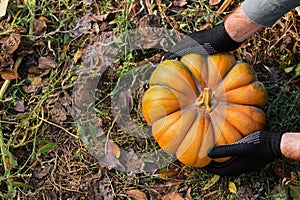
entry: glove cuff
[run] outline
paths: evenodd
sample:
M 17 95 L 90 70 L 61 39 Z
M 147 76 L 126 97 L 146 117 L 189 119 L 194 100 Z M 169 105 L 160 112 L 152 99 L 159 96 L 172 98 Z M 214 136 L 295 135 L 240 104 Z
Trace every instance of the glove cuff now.
M 214 27 L 214 31 L 212 35 L 213 39 L 211 39 L 211 43 L 215 50 L 219 52 L 223 52 L 232 51 L 240 47 L 240 45 L 244 42 L 237 42 L 232 39 L 229 35 L 225 29 L 224 23 Z
M 269 148 L 273 154 L 274 158 L 282 158 L 283 156 L 280 147 L 282 135 L 285 133 L 283 132 L 277 132 L 273 133 L 267 132 L 261 132 L 264 133 L 260 136 L 263 137 L 260 139 L 264 140 L 268 140 L 270 142 L 264 144 L 269 144 Z

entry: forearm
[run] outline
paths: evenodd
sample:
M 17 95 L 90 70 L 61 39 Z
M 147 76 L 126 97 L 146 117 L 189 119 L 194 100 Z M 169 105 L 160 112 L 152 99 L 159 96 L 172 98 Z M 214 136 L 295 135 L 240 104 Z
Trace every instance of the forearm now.
M 282 137 L 280 145 L 280 149 L 283 156 L 287 158 L 292 160 L 296 160 L 300 161 L 300 133 L 292 132 L 288 133 L 286 133 L 282 135 Z
M 238 42 L 242 42 L 245 40 L 260 29 L 263 27 L 251 21 L 244 13 L 241 8 L 242 7 L 238 7 L 235 11 L 226 18 L 224 23 L 225 29 L 229 35 L 234 41 Z
M 240 7 L 239 7 L 228 16 L 225 20 L 224 26 L 226 31 L 233 40 L 237 42 L 241 42 L 245 40 L 251 36 L 251 35 L 259 30 L 264 27 L 271 26 L 282 16 L 293 8 L 300 5 L 300 0 L 275 0 L 271 1 L 265 0 L 245 0 Z

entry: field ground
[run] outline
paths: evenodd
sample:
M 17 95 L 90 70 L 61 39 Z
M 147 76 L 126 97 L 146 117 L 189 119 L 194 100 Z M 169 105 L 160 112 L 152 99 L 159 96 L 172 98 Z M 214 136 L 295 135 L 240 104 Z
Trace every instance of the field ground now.
M 207 0 L 177 0 L 173 1 L 151 0 L 131 1 L 99 0 L 86 0 L 82 1 L 66 0 L 55 1 L 51 0 L 10 0 L 7 10 L 7 15 L 0 19 L 0 87 L 0 145 L 1 149 L 0 170 L 0 196 L 4 199 L 133 199 L 252 199 L 300 199 L 300 168 L 298 163 L 279 160 L 253 172 L 233 177 L 218 177 L 203 170 L 184 166 L 177 161 L 170 162 L 162 169 L 152 172 L 129 173 L 118 171 L 116 167 L 124 167 L 127 161 L 137 168 L 146 164 L 137 159 L 135 152 L 144 153 L 159 150 L 152 138 L 132 137 L 119 127 L 112 108 L 111 101 L 117 81 L 129 71 L 136 68 L 146 60 L 156 64 L 164 52 L 153 48 L 152 41 L 145 40 L 146 45 L 138 50 L 125 50 L 121 43 L 118 47 L 125 53 L 113 61 L 114 65 L 103 71 L 87 71 L 92 76 L 98 73 L 104 74 L 97 86 L 93 110 L 97 122 L 102 129 L 89 130 L 98 137 L 104 138 L 106 146 L 114 157 L 99 159 L 94 150 L 84 145 L 87 132 L 79 127 L 74 115 L 74 91 L 75 83 L 84 72 L 80 73 L 80 66 L 95 48 L 94 44 L 101 38 L 123 33 L 138 27 L 154 26 L 169 29 L 174 29 L 183 34 L 211 27 L 222 22 L 226 14 L 230 13 L 241 1 L 234 1 L 221 12 L 217 12 L 223 1 L 212 6 Z M 300 84 L 299 80 L 300 68 L 300 17 L 293 9 L 271 28 L 267 28 L 251 37 L 234 53 L 237 59 L 245 61 L 251 64 L 268 90 L 269 100 L 264 108 L 267 118 L 265 130 L 272 131 L 300 131 Z M 145 88 L 141 87 L 119 101 L 117 105 L 130 105 L 130 115 L 139 128 L 145 126 L 145 122 L 141 115 L 140 100 Z M 116 159 L 125 151 L 129 152 L 123 161 Z M 101 58 L 97 58 L 95 62 L 101 62 Z

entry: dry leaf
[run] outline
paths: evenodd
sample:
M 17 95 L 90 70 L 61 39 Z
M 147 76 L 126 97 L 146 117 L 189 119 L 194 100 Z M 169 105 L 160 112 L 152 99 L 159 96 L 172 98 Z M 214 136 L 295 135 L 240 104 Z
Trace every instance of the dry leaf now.
M 181 7 L 187 4 L 187 0 L 174 0 L 173 3 L 174 7 L 175 6 Z
M 76 64 L 79 59 L 80 59 L 82 55 L 83 49 L 81 48 L 82 49 L 78 49 L 74 56 L 74 63 Z
M 3 70 L 1 73 L 1 77 L 5 80 L 14 80 L 18 78 L 18 73 L 16 71 L 9 69 L 5 69 L 7 70 Z
M 71 37 L 74 38 L 80 37 L 82 35 L 89 32 L 91 30 L 92 26 L 91 20 L 88 13 L 87 15 L 86 13 L 86 15 L 79 19 L 76 19 L 75 22 L 76 25 L 75 28 L 69 31 Z
M 2 49 L 8 54 L 12 54 L 18 47 L 20 43 L 21 39 L 20 35 L 18 34 L 13 34 L 15 33 L 11 34 L 3 40 L 3 42 Z
M 233 183 L 235 182 L 229 182 L 228 188 L 231 193 L 236 194 L 237 193 L 237 189 L 235 184 Z
M 125 193 L 136 200 L 147 200 L 147 197 L 145 193 L 137 189 L 131 189 L 133 190 L 129 190 Z
M 109 14 L 108 12 L 107 14 L 95 15 L 91 15 L 91 19 L 97 21 L 101 22 L 107 19 L 107 17 Z
M 36 178 L 41 179 L 46 176 L 49 172 L 50 171 L 50 167 L 48 166 L 44 167 L 38 167 L 34 170 L 33 174 Z
M 173 192 L 171 193 L 169 193 L 162 198 L 164 200 L 183 200 L 184 199 L 179 193 Z
M 37 20 L 39 19 L 34 19 L 34 35 L 39 36 L 44 36 L 46 34 L 47 26 L 45 21 Z
M 40 76 L 36 76 L 32 74 L 29 74 L 27 78 L 31 83 L 32 86 L 36 86 L 40 84 L 42 82 L 42 78 Z
M 28 73 L 33 74 L 40 74 L 40 69 L 38 67 L 32 66 L 34 67 L 29 67 L 28 69 Z
M 16 104 L 14 108 L 14 110 L 16 110 L 18 112 L 25 112 L 24 100 L 18 99 L 16 102 Z
M 58 65 L 55 61 L 49 58 L 45 57 L 40 57 L 38 60 L 39 65 L 38 67 L 42 69 L 52 68 L 56 68 Z
M 222 1 L 220 0 L 209 0 L 209 5 L 216 5 L 220 3 Z
M 43 21 L 47 23 L 50 23 L 52 21 L 47 18 L 43 16 L 40 16 L 38 19 L 38 20 Z
M 109 140 L 107 145 L 107 149 L 108 153 L 113 155 L 114 157 L 119 158 L 121 154 L 121 152 L 119 146 L 113 142 L 114 141 Z
M 179 173 L 175 170 L 159 170 L 158 173 L 161 179 L 162 179 L 166 180 L 174 177 Z

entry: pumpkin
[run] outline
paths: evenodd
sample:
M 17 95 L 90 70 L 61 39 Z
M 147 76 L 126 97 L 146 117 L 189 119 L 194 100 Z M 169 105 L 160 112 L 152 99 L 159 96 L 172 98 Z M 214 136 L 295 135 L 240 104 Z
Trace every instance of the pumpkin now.
M 246 62 L 236 62 L 234 56 L 228 53 L 220 53 L 207 56 L 196 54 L 188 54 L 184 56 L 179 60 L 165 60 L 159 64 L 152 74 L 149 81 L 149 88 L 145 93 L 142 100 L 142 112 L 147 123 L 152 126 L 152 133 L 159 146 L 168 153 L 176 154 L 177 159 L 185 165 L 197 167 L 203 167 L 209 164 L 212 159 L 207 156 L 208 150 L 215 145 L 229 144 L 237 141 L 251 133 L 261 130 L 264 126 L 265 122 L 265 115 L 262 109 L 267 100 L 267 93 L 263 84 L 257 80 L 256 72 Z M 217 158 L 215 162 L 224 162 L 230 158 Z

